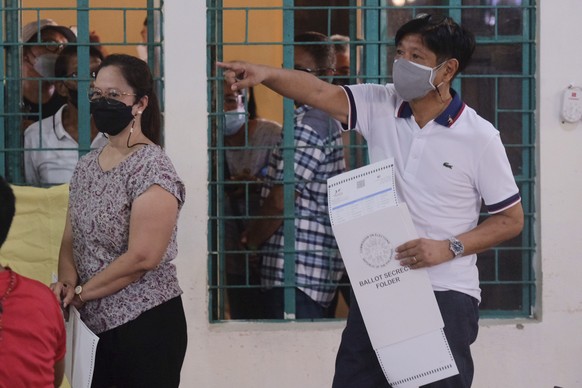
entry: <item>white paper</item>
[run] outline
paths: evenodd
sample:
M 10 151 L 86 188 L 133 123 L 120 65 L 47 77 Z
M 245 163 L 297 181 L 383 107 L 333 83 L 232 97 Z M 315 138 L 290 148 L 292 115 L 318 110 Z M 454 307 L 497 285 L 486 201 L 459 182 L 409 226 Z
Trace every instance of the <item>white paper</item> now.
M 393 158 L 379 162 L 338 175 L 328 179 L 328 202 L 331 224 L 336 225 L 351 221 L 357 218 L 381 209 L 397 205 L 398 201 L 395 188 Z
M 96 350 L 99 338 L 82 322 L 79 311 L 73 306 L 69 306 L 69 319 L 66 323 L 67 338 L 65 364 L 65 374 L 72 388 L 90 388 L 93 375 Z
M 438 330 L 395 344 L 375 350 L 378 358 L 390 385 L 394 388 L 414 388 L 458 374 L 458 370 L 442 329 Z
M 329 210 L 332 227 L 371 341 L 387 379 L 394 387 L 403 388 L 416 387 L 457 374 L 459 374 L 442 329 L 444 325 L 426 269 L 412 269 L 400 265 L 399 261 L 394 259 L 395 249 L 400 244 L 418 237 L 405 203 L 399 203 L 395 184 L 393 159 L 388 159 L 337 176 L 328 180 L 328 192 Z
M 444 324 L 426 270 L 422 269 L 411 270 L 408 266 L 401 266 L 399 261 L 394 259 L 395 253 L 394 249 L 399 245 L 417 237 L 406 204 L 401 204 L 379 210 L 361 217 L 356 220 L 333 227 L 334 233 L 362 314 L 373 346 L 379 348 L 442 328 Z

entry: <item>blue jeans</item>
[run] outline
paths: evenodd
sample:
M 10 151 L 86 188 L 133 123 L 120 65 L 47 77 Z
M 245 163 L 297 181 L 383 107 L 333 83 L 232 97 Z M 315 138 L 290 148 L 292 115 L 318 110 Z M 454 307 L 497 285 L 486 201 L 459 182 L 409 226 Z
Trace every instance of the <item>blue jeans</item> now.
M 423 386 L 423 388 L 469 388 L 472 383 L 474 368 L 470 350 L 470 346 L 476 339 L 478 331 L 478 302 L 475 298 L 456 291 L 434 292 L 445 324 L 444 331 L 459 371 L 458 375 Z M 335 374 L 332 388 L 391 388 L 386 379 L 370 342 L 356 298 L 352 291 L 350 308 L 346 327 L 343 332 L 340 347 L 337 354 Z
M 312 319 L 327 318 L 327 309 L 312 299 L 299 289 L 295 288 L 296 308 L 296 319 Z M 264 318 L 269 319 L 284 319 L 284 293 L 283 288 L 273 288 L 265 291 L 264 298 L 265 305 Z

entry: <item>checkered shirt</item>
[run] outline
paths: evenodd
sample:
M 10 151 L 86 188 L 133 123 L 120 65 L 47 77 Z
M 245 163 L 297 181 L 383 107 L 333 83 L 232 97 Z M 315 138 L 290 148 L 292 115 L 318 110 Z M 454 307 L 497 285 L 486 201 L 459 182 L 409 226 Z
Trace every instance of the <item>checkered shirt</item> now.
M 332 230 L 328 213 L 327 188 L 327 179 L 345 171 L 342 143 L 339 123 L 323 112 L 307 106 L 301 106 L 295 110 L 294 129 L 294 168 L 296 199 L 295 204 L 295 279 L 297 287 L 322 306 L 327 307 L 335 294 L 336 287 L 335 283 L 340 279 L 345 270 Z M 262 246 L 262 284 L 267 287 L 284 284 L 284 247 L 283 224 Z M 262 193 L 262 199 L 267 197 L 274 182 L 283 182 L 284 162 L 280 145 L 274 151 L 271 157 Z

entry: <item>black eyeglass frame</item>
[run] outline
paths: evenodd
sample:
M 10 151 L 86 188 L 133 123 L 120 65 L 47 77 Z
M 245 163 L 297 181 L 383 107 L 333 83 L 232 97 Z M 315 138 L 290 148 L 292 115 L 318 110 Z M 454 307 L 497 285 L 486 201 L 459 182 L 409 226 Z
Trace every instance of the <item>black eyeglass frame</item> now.
M 43 40 L 39 43 L 32 46 L 38 46 L 43 47 L 48 51 L 52 53 L 60 53 L 64 48 L 66 44 L 67 43 L 63 43 L 52 40 Z
M 65 79 L 66 78 L 76 79 L 78 77 L 78 73 L 76 71 L 69 74 L 65 75 Z M 91 71 L 89 74 L 89 76 L 91 80 L 95 80 L 96 79 L 97 71 Z
M 453 19 L 450 16 L 442 14 L 435 14 L 421 13 L 416 15 L 415 19 L 419 20 L 423 19 L 426 20 L 426 24 L 436 28 L 437 27 L 445 25 L 447 28 L 449 33 L 453 35 L 453 30 L 452 28 L 455 23 Z
M 333 68 L 319 68 L 315 69 L 307 68 L 299 66 L 294 66 L 294 70 L 306 72 L 311 74 L 320 75 L 325 72 L 329 70 L 330 70 L 335 74 L 337 69 Z

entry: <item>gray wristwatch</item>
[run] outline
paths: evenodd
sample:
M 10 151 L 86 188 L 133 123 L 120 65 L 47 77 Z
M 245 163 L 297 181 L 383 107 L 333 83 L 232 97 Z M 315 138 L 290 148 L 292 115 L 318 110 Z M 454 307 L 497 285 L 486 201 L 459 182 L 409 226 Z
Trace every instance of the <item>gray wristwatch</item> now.
M 453 236 L 448 239 L 449 241 L 449 248 L 451 252 L 452 252 L 454 256 L 453 258 L 456 258 L 463 255 L 464 251 L 464 246 L 462 242 L 455 237 Z

